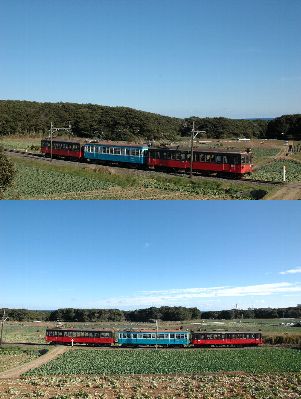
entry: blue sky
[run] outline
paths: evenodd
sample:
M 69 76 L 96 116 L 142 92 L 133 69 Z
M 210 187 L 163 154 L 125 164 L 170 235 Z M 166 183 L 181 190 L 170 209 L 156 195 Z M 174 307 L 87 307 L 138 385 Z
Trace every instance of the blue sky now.
M 300 227 L 301 223 L 300 204 L 296 201 L 268 201 L 264 202 L 236 201 L 77 201 L 0 201 L 0 228 L 1 276 L 0 307 L 22 307 L 32 309 L 55 309 L 60 307 L 133 309 L 154 306 L 169 305 L 198 306 L 201 310 L 233 308 L 237 304 L 239 308 L 278 306 L 294 306 L 301 301 Z
M 301 1 L 294 0 L 142 0 L 0 0 L 0 30 L 1 52 L 0 83 L 2 99 L 20 99 L 51 102 L 62 101 L 124 106 L 179 117 L 197 116 L 256 117 L 271 117 L 300 112 L 301 88 L 301 26 L 300 21 Z

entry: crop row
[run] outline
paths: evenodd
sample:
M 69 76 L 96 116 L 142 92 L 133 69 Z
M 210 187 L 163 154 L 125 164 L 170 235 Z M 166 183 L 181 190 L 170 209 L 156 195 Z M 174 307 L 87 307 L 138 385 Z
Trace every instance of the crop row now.
M 131 174 L 127 174 L 110 173 L 110 170 L 104 169 L 86 170 L 80 169 L 76 166 L 63 166 L 44 164 L 34 161 L 14 160 L 17 173 L 12 186 L 8 189 L 5 195 L 6 199 L 58 198 L 88 198 L 108 197 L 127 198 L 128 192 L 130 197 L 135 196 L 135 190 L 140 190 L 136 197 L 141 199 L 141 195 L 148 196 L 153 192 L 161 198 L 176 199 L 189 197 L 196 199 L 253 199 L 256 191 L 256 186 L 237 185 L 229 183 L 223 184 L 217 181 L 195 180 L 186 179 L 181 177 L 148 177 Z
M 300 399 L 301 391 L 301 373 L 261 374 L 228 374 L 221 373 L 212 375 L 204 374 L 182 375 L 104 376 L 97 375 L 91 376 L 65 376 L 25 377 L 15 380 L 0 380 L 0 399 L 36 398 L 55 399 L 93 399 L 97 398 L 108 399 L 221 399 L 229 399 Z
M 25 363 L 39 356 L 39 354 L 37 351 L 29 350 L 24 350 L 16 348 L 0 348 L 0 372 L 2 372 Z
M 160 374 L 183 373 L 218 372 L 222 371 L 233 372 L 242 371 L 251 373 L 280 372 L 296 372 L 301 371 L 301 352 L 296 350 L 288 349 L 284 349 L 257 348 L 244 350 L 238 349 L 210 350 L 168 350 L 164 349 L 134 350 L 76 350 L 67 352 L 57 359 L 45 365 L 38 369 L 29 372 L 29 375 L 87 374 Z
M 292 160 L 278 160 L 273 162 L 272 162 L 263 166 L 254 172 L 251 177 L 253 179 L 264 181 L 283 182 L 283 167 L 286 166 L 286 182 L 297 182 L 301 181 L 301 163 L 296 162 Z

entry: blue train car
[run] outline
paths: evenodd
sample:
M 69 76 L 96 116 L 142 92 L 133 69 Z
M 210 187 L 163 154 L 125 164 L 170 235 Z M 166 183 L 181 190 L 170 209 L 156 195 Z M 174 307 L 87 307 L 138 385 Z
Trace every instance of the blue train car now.
M 145 165 L 147 161 L 147 156 L 148 146 L 144 145 L 129 145 L 98 143 L 90 143 L 84 145 L 84 158 L 88 160 L 107 162 L 123 163 L 141 165 Z
M 117 334 L 117 342 L 122 346 L 156 346 L 156 345 L 168 347 L 179 347 L 188 346 L 190 342 L 190 333 L 187 331 L 157 331 L 119 331 Z

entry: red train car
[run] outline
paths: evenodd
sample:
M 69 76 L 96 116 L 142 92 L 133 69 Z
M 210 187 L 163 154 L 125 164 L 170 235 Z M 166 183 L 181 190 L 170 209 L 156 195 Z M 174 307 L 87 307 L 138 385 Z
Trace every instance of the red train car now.
M 71 159 L 81 161 L 84 157 L 83 147 L 81 143 L 77 142 L 63 141 L 58 141 L 52 140 L 52 156 L 55 157 Z M 41 152 L 46 156 L 51 157 L 51 139 L 45 139 L 41 141 Z
M 213 332 L 193 332 L 191 340 L 192 345 L 196 347 L 202 347 L 225 346 L 257 346 L 263 344 L 261 332 L 227 332 L 229 331 L 221 332 Z
M 250 151 L 236 151 L 209 149 L 203 150 L 194 150 L 193 155 L 192 170 L 195 172 L 199 172 L 207 174 L 214 174 L 240 177 L 244 175 L 252 172 L 252 155 Z M 147 163 L 150 168 L 163 168 L 190 171 L 191 159 L 191 152 L 187 150 L 164 148 L 150 148 L 148 152 L 148 158 Z
M 112 346 L 116 341 L 114 332 L 111 330 L 93 330 L 71 329 L 47 329 L 45 338 L 46 342 L 54 344 L 62 344 L 69 345 L 78 344 L 82 344 L 98 346 Z

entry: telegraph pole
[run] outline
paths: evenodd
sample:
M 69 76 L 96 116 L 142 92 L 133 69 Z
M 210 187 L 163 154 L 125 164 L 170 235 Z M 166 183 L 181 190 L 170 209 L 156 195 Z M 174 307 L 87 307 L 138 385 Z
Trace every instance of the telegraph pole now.
M 69 135 L 69 138 L 72 133 L 71 123 L 69 121 L 69 125 L 68 128 L 59 128 L 61 127 L 56 128 L 53 126 L 53 122 L 51 122 L 50 133 L 50 161 L 52 161 L 53 155 L 53 133 L 59 131 L 67 131 Z
M 193 120 L 193 127 L 191 133 L 191 141 L 190 158 L 190 178 L 192 178 L 193 160 L 193 146 L 194 140 L 200 132 L 201 133 L 206 133 L 206 131 L 199 131 L 195 130 L 195 123 Z
M 2 346 L 3 340 L 3 334 L 4 322 L 9 318 L 5 316 L 5 309 L 3 309 L 3 315 L 1 321 L 1 329 L 0 342 L 0 346 Z

